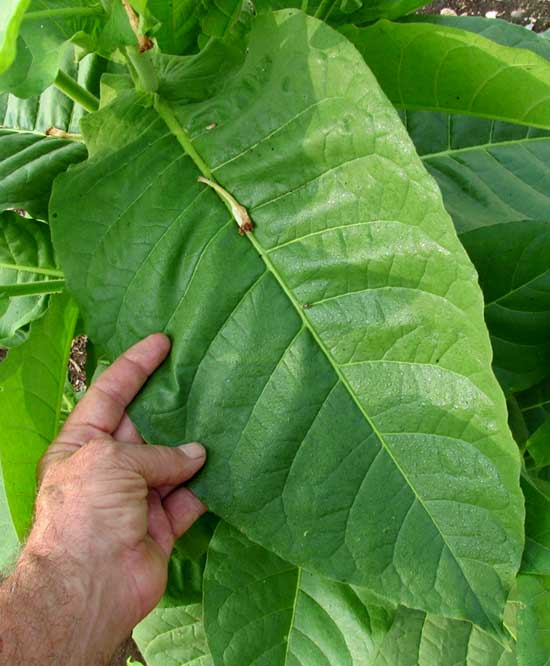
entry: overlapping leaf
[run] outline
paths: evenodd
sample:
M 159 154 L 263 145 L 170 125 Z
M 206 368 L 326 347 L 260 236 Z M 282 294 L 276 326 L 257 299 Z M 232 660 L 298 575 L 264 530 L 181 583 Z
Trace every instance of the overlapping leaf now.
M 174 338 L 172 356 L 141 396 L 133 413 L 148 439 L 172 444 L 195 437 L 207 444 L 210 463 L 195 487 L 210 508 L 286 559 L 337 578 L 370 586 L 395 600 L 451 616 L 468 618 L 498 633 L 499 619 L 522 549 L 522 505 L 518 485 L 518 457 L 507 428 L 504 400 L 490 370 L 490 348 L 474 271 L 458 241 L 434 183 L 421 166 L 396 115 L 353 47 L 337 33 L 301 13 L 285 11 L 257 19 L 243 69 L 223 81 L 221 92 L 206 102 L 161 109 L 176 136 L 250 210 L 256 226 L 250 239 L 240 237 L 227 210 L 210 190 L 197 183 L 198 169 L 157 115 L 126 98 L 90 118 L 87 139 L 94 145 L 93 158 L 57 180 L 51 209 L 56 245 L 71 286 L 82 305 L 90 333 L 113 355 L 152 330 L 165 330 Z M 137 118 L 147 128 L 137 134 L 130 129 Z M 113 134 L 109 127 L 129 128 Z
M 535 477 L 525 473 L 522 478 L 522 487 L 526 502 L 526 545 L 524 555 L 524 561 L 522 565 L 522 572 L 541 575 L 550 575 L 550 482 Z
M 519 602 L 518 613 L 518 666 L 545 666 L 548 662 L 548 656 L 550 652 L 550 576 L 519 575 L 518 580 L 518 587 L 516 597 Z
M 529 50 L 550 61 L 550 43 L 539 34 L 525 28 L 500 19 L 491 19 L 478 16 L 456 16 L 434 15 L 415 15 L 401 19 L 405 22 L 420 23 L 424 22 L 456 28 L 481 35 L 486 38 L 503 46 Z
M 516 663 L 511 642 L 501 645 L 468 623 L 449 620 L 404 608 L 389 607 L 364 590 L 325 579 L 297 568 L 255 544 L 226 524 L 220 524 L 210 545 L 205 578 L 204 611 L 206 632 L 215 666 L 240 666 L 243 662 L 265 666 L 416 666 L 452 665 L 475 666 L 511 666 Z
M 55 264 L 48 226 L 33 219 L 24 218 L 13 212 L 0 213 L 0 293 L 4 297 L 5 305 L 0 315 L 0 346 L 5 347 L 17 346 L 27 339 L 29 323 L 43 315 L 47 307 L 49 297 L 46 287 L 42 293 L 7 297 L 8 288 L 17 285 L 21 287 L 31 287 L 44 281 L 60 277 L 60 273 Z
M 38 97 L 24 100 L 8 94 L 0 95 L 0 211 L 9 208 L 20 208 L 41 219 L 47 219 L 48 203 L 54 178 L 71 164 L 79 162 L 86 158 L 87 150 L 82 142 L 46 135 L 50 129 L 71 133 L 80 133 L 80 121 L 85 111 L 52 85 Z M 82 86 L 96 94 L 99 89 L 99 79 L 105 68 L 105 60 L 94 56 L 85 57 L 76 67 L 72 48 L 66 52 L 62 62 L 63 71 L 78 80 Z
M 0 430 L 0 458 L 7 501 L 15 529 L 20 540 L 24 539 L 32 517 L 35 494 L 36 463 L 57 433 L 63 392 L 67 370 L 67 362 L 78 311 L 73 301 L 66 295 L 53 296 L 47 313 L 32 325 L 29 339 L 20 348 L 11 350 L 6 360 L 0 364 L 0 413 L 2 417 L 2 426 Z
M 31 0 L 17 39 L 17 54 L 14 62 L 6 71 L 0 74 L 0 92 L 10 92 L 22 98 L 33 97 L 39 95 L 54 82 L 67 51 L 72 51 L 72 43 L 77 44 L 82 52 L 95 51 L 107 56 L 118 48 L 136 43 L 136 37 L 130 27 L 127 16 L 120 2 L 105 2 L 106 11 L 99 0 Z
M 399 108 L 416 109 L 469 114 L 550 129 L 550 64 L 543 58 L 529 51 L 505 47 L 474 33 L 451 27 L 426 23 L 395 23 L 382 20 L 366 28 L 347 26 L 340 29 L 358 48 L 390 100 Z
M 550 137 L 543 131 L 473 117 L 407 111 L 404 118 L 408 131 L 427 168 L 437 181 L 460 238 L 477 269 L 486 302 L 485 317 L 489 327 L 494 354 L 494 367 L 501 382 L 509 390 L 524 390 L 546 377 L 550 353 L 550 276 L 545 252 L 550 236 Z

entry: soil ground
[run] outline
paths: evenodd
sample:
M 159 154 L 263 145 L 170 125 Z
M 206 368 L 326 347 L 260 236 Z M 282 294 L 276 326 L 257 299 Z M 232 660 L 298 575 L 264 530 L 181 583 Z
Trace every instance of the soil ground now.
M 489 18 L 499 18 L 528 27 L 534 31 L 541 32 L 550 29 L 550 0 L 436 0 L 419 11 L 424 14 L 437 14 L 451 10 L 459 15 L 485 16 L 489 13 Z M 496 11 L 496 16 L 490 13 Z

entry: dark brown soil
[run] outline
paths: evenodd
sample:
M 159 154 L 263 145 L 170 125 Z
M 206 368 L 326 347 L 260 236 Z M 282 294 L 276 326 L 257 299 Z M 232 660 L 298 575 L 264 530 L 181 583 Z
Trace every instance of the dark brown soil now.
M 444 10 L 451 10 L 458 15 L 487 16 L 487 12 L 496 12 L 496 16 L 489 14 L 489 18 L 499 18 L 528 27 L 538 32 L 542 32 L 550 28 L 550 0 L 436 0 L 419 11 L 419 13 L 428 14 L 439 14 Z
M 87 344 L 88 338 L 83 335 L 75 338 L 72 343 L 71 352 L 68 367 L 69 378 L 73 389 L 77 392 L 85 390 L 87 378 L 86 375 Z

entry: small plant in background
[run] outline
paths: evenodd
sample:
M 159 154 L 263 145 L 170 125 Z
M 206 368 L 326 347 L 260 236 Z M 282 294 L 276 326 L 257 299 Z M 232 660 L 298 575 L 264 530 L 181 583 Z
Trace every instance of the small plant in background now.
M 70 342 L 77 333 L 90 336 L 88 376 L 132 343 L 154 331 L 165 331 L 174 341 L 171 356 L 132 405 L 132 417 L 147 440 L 170 445 L 194 439 L 207 445 L 209 462 L 191 488 L 212 510 L 179 541 L 171 559 L 168 589 L 161 603 L 136 629 L 135 638 L 148 664 L 353 666 L 378 665 L 543 666 L 550 650 L 550 415 L 550 41 L 519 26 L 484 18 L 411 15 L 422 0 L 334 0 L 285 2 L 228 0 L 4 0 L 0 13 L 0 345 L 11 350 L 0 368 L 0 459 L 3 477 L 1 562 L 12 559 L 31 522 L 35 465 L 76 398 L 64 393 Z

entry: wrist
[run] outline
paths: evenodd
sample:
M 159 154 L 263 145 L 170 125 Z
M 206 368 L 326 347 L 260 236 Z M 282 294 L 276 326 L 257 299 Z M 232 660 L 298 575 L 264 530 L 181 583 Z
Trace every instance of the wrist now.
M 65 558 L 61 561 L 51 555 L 36 550 L 29 544 L 23 551 L 12 575 L 5 581 L 0 589 L 0 637 L 2 641 L 2 655 L 8 663 L 23 663 L 44 666 L 62 663 L 68 666 L 104 666 L 119 643 L 106 625 L 106 618 L 101 607 L 101 598 L 90 574 L 72 560 Z

